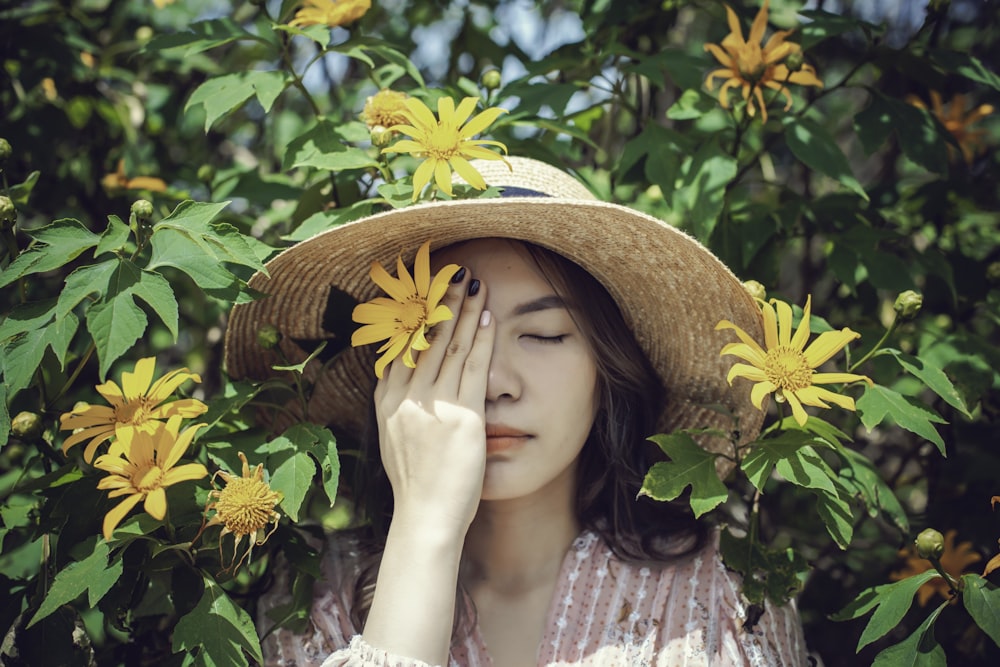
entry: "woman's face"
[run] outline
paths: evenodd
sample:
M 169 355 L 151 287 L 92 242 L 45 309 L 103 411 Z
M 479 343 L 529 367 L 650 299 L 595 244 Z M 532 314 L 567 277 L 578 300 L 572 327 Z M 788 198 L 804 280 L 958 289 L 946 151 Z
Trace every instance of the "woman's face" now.
M 521 244 L 503 239 L 481 239 L 449 247 L 435 254 L 434 264 L 455 263 L 470 269 L 472 278 L 480 280 L 486 287 L 486 307 L 496 320 L 496 337 L 488 376 L 485 412 L 487 427 L 487 462 L 482 500 L 523 498 L 558 483 L 572 489 L 576 460 L 591 429 L 597 409 L 597 370 L 593 352 L 565 305 Z

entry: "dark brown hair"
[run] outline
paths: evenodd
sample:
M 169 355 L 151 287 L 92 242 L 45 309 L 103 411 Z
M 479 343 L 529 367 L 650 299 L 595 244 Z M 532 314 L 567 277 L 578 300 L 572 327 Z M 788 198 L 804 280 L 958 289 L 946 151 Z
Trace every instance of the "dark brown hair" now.
M 696 520 L 686 504 L 656 502 L 647 497 L 637 497 L 646 472 L 659 455 L 659 449 L 645 438 L 655 433 L 657 419 L 662 409 L 666 391 L 607 290 L 592 276 L 576 264 L 554 252 L 529 243 L 514 242 L 523 247 L 544 278 L 567 303 L 572 317 L 593 351 L 597 366 L 598 411 L 578 463 L 576 510 L 581 525 L 597 533 L 620 559 L 632 562 L 668 562 L 701 550 L 707 538 L 708 525 Z M 354 490 L 366 525 L 361 550 L 367 554 L 355 587 L 352 619 L 360 630 L 371 604 L 378 565 L 392 513 L 392 491 L 380 460 L 377 429 L 371 407 L 367 433 L 363 434 L 355 475 Z

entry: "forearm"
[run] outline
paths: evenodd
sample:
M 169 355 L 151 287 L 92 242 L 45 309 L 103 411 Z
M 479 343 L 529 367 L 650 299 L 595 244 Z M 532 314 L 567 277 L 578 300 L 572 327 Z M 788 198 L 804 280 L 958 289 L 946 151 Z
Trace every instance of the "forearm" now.
M 459 566 L 464 535 L 458 531 L 429 526 L 425 516 L 416 521 L 397 514 L 391 525 L 382 558 L 373 601 L 363 633 L 364 640 L 369 644 L 397 655 L 418 659 L 433 665 L 447 665 L 453 624 Z

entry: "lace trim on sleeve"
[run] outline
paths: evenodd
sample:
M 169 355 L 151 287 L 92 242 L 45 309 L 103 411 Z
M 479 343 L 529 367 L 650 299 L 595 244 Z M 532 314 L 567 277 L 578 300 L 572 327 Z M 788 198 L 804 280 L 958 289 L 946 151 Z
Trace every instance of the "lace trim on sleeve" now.
M 332 654 L 323 662 L 321 667 L 433 667 L 427 663 L 421 661 L 394 655 L 384 650 L 373 647 L 363 640 L 360 635 L 356 635 L 351 640 L 348 646 Z

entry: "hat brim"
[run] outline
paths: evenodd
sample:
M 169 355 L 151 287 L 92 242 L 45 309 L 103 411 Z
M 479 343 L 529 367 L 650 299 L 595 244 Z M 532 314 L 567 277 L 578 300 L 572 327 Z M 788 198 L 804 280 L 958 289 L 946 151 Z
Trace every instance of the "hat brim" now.
M 731 333 L 714 330 L 721 319 L 732 321 L 758 341 L 763 341 L 763 323 L 760 309 L 735 275 L 697 240 L 655 218 L 623 206 L 598 201 L 539 197 L 452 200 L 391 210 L 328 230 L 285 250 L 266 264 L 267 274 L 257 273 L 248 284 L 269 296 L 233 307 L 224 343 L 226 367 L 232 379 L 275 377 L 274 365 L 302 362 L 312 350 L 308 341 L 327 341 L 342 352 L 324 364 L 317 360 L 306 376 L 315 383 L 308 418 L 347 432 L 359 433 L 365 422 L 375 381 L 370 350 L 345 347 L 344 332 L 330 326 L 330 304 L 337 302 L 349 319 L 350 304 L 367 301 L 380 294 L 368 275 L 373 260 L 392 268 L 398 255 L 410 265 L 419 246 L 429 240 L 433 250 L 470 239 L 496 237 L 526 241 L 551 250 L 578 264 L 605 286 L 667 389 L 667 401 L 658 426 L 663 432 L 683 428 L 715 428 L 734 434 L 738 443 L 757 437 L 765 414 L 750 403 L 750 383 L 739 378 L 731 387 L 725 379 L 733 360 L 719 356 L 721 348 L 733 339 Z M 257 344 L 257 331 L 264 325 L 274 325 L 281 333 L 283 358 Z M 711 450 L 732 452 L 733 441 L 719 438 L 702 442 Z

